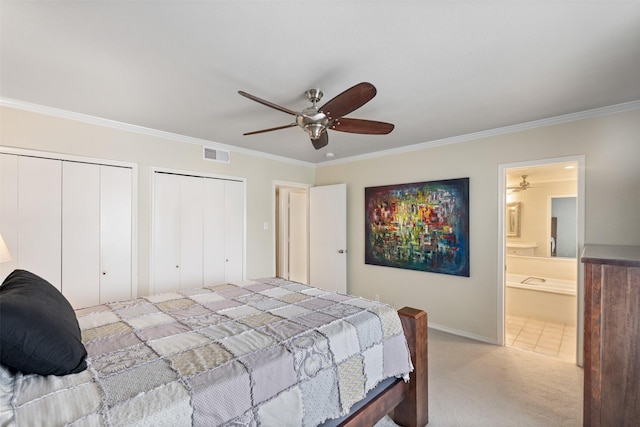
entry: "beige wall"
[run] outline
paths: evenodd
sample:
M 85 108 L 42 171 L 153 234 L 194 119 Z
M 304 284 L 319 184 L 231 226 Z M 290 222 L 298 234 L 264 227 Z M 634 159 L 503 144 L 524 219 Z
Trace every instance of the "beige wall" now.
M 585 183 L 586 187 L 585 242 L 590 243 L 639 245 L 640 241 L 640 130 L 640 110 L 625 112 L 522 131 L 377 158 L 319 167 L 316 172 L 316 185 L 344 182 L 348 187 L 348 292 L 370 298 L 379 293 L 381 300 L 399 307 L 408 305 L 427 310 L 431 323 L 492 341 L 497 341 L 498 295 L 498 186 L 498 165 L 526 161 L 580 155 L 585 155 Z M 364 187 L 455 178 L 470 177 L 470 278 L 376 266 L 364 265 Z
M 324 166 L 314 169 L 310 167 L 234 153 L 229 165 L 202 160 L 201 146 L 4 107 L 0 111 L 0 145 L 137 163 L 139 168 L 138 255 L 138 289 L 142 295 L 148 287 L 150 225 L 150 179 L 152 167 L 164 167 L 246 178 L 247 187 L 247 278 L 274 274 L 274 239 L 272 229 L 263 231 L 263 222 L 273 225 L 272 182 L 278 181 L 314 184 L 318 185 L 347 182 L 348 200 L 348 279 L 350 293 L 371 298 L 379 293 L 381 300 L 399 307 L 408 305 L 427 310 L 432 323 L 473 336 L 497 341 L 498 291 L 498 165 L 525 161 L 585 154 L 586 162 L 586 243 L 640 244 L 640 167 L 640 110 L 604 116 L 378 158 Z M 371 186 L 452 178 L 470 177 L 470 201 L 471 277 L 467 278 L 368 265 L 364 265 L 364 187 Z
M 129 162 L 138 164 L 138 266 L 138 291 L 141 296 L 147 293 L 149 281 L 149 259 L 151 204 L 151 167 L 159 167 L 246 178 L 246 248 L 246 278 L 273 276 L 275 271 L 273 231 L 273 181 L 281 181 L 313 184 L 314 171 L 311 167 L 235 153 L 231 153 L 231 164 L 226 164 L 202 160 L 202 146 L 148 135 L 10 108 L 4 106 L 0 111 L 0 145 L 10 147 Z M 264 222 L 269 222 L 269 230 L 264 230 Z

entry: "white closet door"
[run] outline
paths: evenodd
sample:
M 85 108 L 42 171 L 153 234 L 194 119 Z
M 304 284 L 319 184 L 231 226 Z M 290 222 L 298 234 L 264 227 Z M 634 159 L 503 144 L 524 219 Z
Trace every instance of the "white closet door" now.
M 18 160 L 18 262 L 18 268 L 28 270 L 48 281 L 60 291 L 61 287 L 61 161 L 22 156 Z
M 0 283 L 14 270 L 18 267 L 17 255 L 18 239 L 18 187 L 17 183 L 18 177 L 18 155 L 0 154 L 0 231 L 12 257 L 11 261 L 0 263 Z
M 225 283 L 225 210 L 222 205 L 225 198 L 225 181 L 217 179 L 204 179 L 204 193 L 203 197 L 204 205 L 204 233 L 203 251 L 204 285 L 207 286 Z
M 225 253 L 226 255 L 225 282 L 233 282 L 243 280 L 243 255 L 244 233 L 244 183 L 236 181 L 225 181 L 225 201 L 224 205 L 225 213 Z
M 179 266 L 180 260 L 180 236 L 179 232 L 180 222 L 180 213 L 179 209 L 180 197 L 180 180 L 173 175 L 160 173 L 156 173 L 154 177 L 153 238 L 153 293 L 157 294 L 177 290 L 180 282 Z
M 131 168 L 100 166 L 100 299 L 100 303 L 132 299 L 132 174 Z
M 100 303 L 99 275 L 100 263 L 100 169 L 99 165 L 71 162 L 62 162 L 62 292 L 74 308 L 93 306 Z
M 197 287 L 201 287 L 203 283 L 203 201 L 204 179 L 195 177 L 185 176 L 180 176 L 180 221 L 180 289 L 185 289 Z
M 241 281 L 244 277 L 244 186 L 242 182 L 211 178 L 155 173 L 154 179 L 153 234 L 153 255 L 152 264 L 153 278 L 152 293 L 167 292 L 185 288 L 219 284 L 232 281 Z

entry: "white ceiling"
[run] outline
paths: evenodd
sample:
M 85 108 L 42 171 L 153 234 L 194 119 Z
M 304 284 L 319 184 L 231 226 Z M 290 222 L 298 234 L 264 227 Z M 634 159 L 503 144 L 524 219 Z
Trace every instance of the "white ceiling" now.
M 413 145 L 639 100 L 640 96 L 640 1 L 248 1 L 2 1 L 0 12 L 0 96 L 5 100 L 41 105 L 313 163 L 323 162 L 328 151 L 335 153 L 337 159 Z M 303 93 L 310 88 L 320 87 L 326 95 L 320 104 L 362 80 L 377 86 L 377 97 L 348 116 L 394 123 L 396 128 L 389 136 L 359 135 L 329 131 L 329 146 L 314 151 L 307 135 L 297 127 L 250 136 L 241 133 L 290 123 L 293 117 L 237 95 L 239 89 L 297 111 L 310 105 Z
M 526 181 L 532 185 L 553 183 L 575 181 L 577 186 L 578 165 L 576 161 L 567 161 L 567 162 L 543 164 L 528 166 L 524 167 L 507 169 L 505 172 L 506 183 L 507 187 L 518 187 L 522 181 L 522 176 L 526 175 Z

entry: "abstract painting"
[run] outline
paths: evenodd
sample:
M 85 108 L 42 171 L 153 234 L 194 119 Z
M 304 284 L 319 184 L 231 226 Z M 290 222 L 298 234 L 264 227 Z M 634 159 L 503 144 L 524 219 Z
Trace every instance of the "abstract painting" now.
M 376 265 L 470 277 L 469 258 L 469 178 L 454 179 L 373 187 L 365 187 L 365 263 Z

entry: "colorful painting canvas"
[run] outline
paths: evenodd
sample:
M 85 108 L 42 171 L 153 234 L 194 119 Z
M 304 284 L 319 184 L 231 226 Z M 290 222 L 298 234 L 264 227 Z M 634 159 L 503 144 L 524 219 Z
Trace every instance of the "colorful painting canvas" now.
M 365 263 L 375 265 L 401 268 L 469 277 L 469 178 L 455 179 L 365 188 L 365 240 Z

